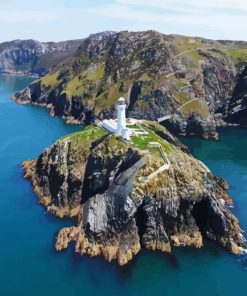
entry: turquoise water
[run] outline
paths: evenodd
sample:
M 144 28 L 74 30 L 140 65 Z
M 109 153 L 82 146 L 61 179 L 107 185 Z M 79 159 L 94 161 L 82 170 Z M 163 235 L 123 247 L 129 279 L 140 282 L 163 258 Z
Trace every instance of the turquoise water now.
M 188 295 L 197 293 L 201 295 L 225 295 L 246 294 L 246 286 L 247 274 L 245 258 L 231 256 L 223 249 L 211 243 L 207 243 L 205 248 L 201 250 L 183 249 L 176 249 L 173 256 L 144 251 L 139 255 L 127 266 L 120 268 L 114 263 L 110 265 L 100 258 L 91 259 L 74 254 L 71 246 L 67 251 L 60 253 L 54 252 L 54 238 L 58 230 L 65 225 L 69 225 L 74 222 L 68 220 L 62 221 L 46 213 L 43 207 L 37 204 L 36 198 L 32 191 L 30 183 L 22 179 L 20 164 L 23 160 L 37 157 L 43 149 L 60 137 L 75 130 L 80 127 L 65 125 L 61 120 L 49 117 L 47 111 L 37 107 L 17 105 L 8 97 L 16 91 L 24 87 L 30 82 L 30 78 L 0 76 L 0 223 L 1 227 L 0 240 L 0 295 L 6 296 L 13 295 L 37 296 L 42 295 L 108 295 Z M 235 201 L 234 213 L 240 218 L 243 229 L 247 229 L 247 159 L 246 155 L 247 147 L 247 130 L 235 129 L 222 131 L 220 143 L 191 139 L 184 140 L 193 148 L 193 153 L 202 160 L 216 173 L 226 178 L 232 186 L 230 191 Z

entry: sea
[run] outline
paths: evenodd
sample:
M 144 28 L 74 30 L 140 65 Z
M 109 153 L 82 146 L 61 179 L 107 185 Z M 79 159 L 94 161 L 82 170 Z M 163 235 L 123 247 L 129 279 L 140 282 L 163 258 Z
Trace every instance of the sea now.
M 59 219 L 46 212 L 45 208 L 38 203 L 29 181 L 23 179 L 23 172 L 20 165 L 24 160 L 37 158 L 42 151 L 61 137 L 84 127 L 76 125 L 66 125 L 61 119 L 50 117 L 47 110 L 36 106 L 18 105 L 10 99 L 11 95 L 27 86 L 33 78 L 17 76 L 0 76 L 0 296 L 14 296 L 18 295 L 31 296 L 47 296 L 51 295 L 68 296 L 72 295 L 91 296 L 104 295 L 129 296 L 162 295 L 167 296 L 187 295 L 214 296 L 247 295 L 247 256 L 233 256 L 224 249 L 213 242 L 207 241 L 202 249 L 174 248 L 172 255 L 144 250 L 139 253 L 132 262 L 123 267 L 119 267 L 115 262 L 107 263 L 103 258 L 91 258 L 74 254 L 72 245 L 65 251 L 57 253 L 54 248 L 55 237 L 60 229 L 65 226 L 73 225 L 77 222 L 72 219 Z M 238 128 L 229 128 L 220 131 L 220 138 L 218 142 L 187 138 L 182 138 L 183 142 L 189 146 L 194 156 L 203 161 L 211 169 L 213 173 L 226 179 L 230 185 L 229 193 L 234 198 L 234 207 L 230 209 L 239 219 L 243 230 L 247 231 L 247 130 Z

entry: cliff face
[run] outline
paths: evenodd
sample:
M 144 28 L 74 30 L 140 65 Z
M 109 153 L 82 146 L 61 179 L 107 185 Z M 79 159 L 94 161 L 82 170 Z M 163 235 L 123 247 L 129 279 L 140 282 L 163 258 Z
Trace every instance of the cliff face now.
M 70 57 L 75 53 L 80 44 L 81 44 L 82 40 L 76 40 L 60 42 L 57 43 L 53 42 L 41 42 L 33 40 L 17 40 L 13 41 L 0 43 L 0 73 L 11 74 L 23 74 L 43 76 L 43 75 L 48 73 L 48 70 Z
M 56 249 L 61 250 L 67 247 L 70 241 L 75 241 L 75 252 L 92 256 L 102 255 L 109 261 L 116 259 L 120 265 L 125 264 L 143 248 L 171 252 L 173 246 L 188 246 L 200 248 L 206 238 L 213 239 L 234 254 L 242 253 L 244 245 L 238 221 L 230 212 L 224 204 L 232 201 L 225 191 L 227 184 L 221 179 L 215 176 L 201 163 L 185 152 L 185 148 L 167 132 L 165 128 L 161 128 L 150 122 L 144 122 L 143 126 L 149 133 L 148 138 L 158 141 L 165 152 L 169 167 L 156 176 L 152 174 L 165 163 L 157 149 L 148 147 L 144 140 L 133 138 L 131 143 L 127 143 L 107 133 L 98 127 L 90 126 L 81 132 L 70 135 L 60 140 L 41 154 L 37 160 L 26 161 L 23 165 L 25 172 L 25 177 L 31 180 L 35 191 L 38 196 L 40 203 L 44 204 L 50 212 L 61 217 L 68 216 L 78 216 L 78 224 L 72 227 L 63 229 L 59 232 L 56 243 Z
M 236 123 L 242 125 L 240 126 L 246 127 L 247 125 L 247 67 L 245 67 L 240 76 L 237 84 L 235 87 L 229 106 L 228 116 L 227 120 L 230 122 Z
M 96 34 L 85 39 L 71 60 L 56 67 L 53 72 L 29 86 L 29 87 L 15 96 L 16 101 L 20 103 L 33 103 L 48 106 L 51 110 L 51 114 L 75 122 L 91 123 L 95 117 L 101 118 L 110 117 L 114 113 L 116 100 L 120 96 L 125 96 L 128 102 L 128 115 L 138 118 L 156 120 L 166 115 L 170 115 L 168 119 L 163 122 L 169 129 L 179 134 L 197 135 L 206 138 L 217 138 L 216 126 L 231 123 L 242 123 L 236 119 L 240 109 L 245 110 L 244 102 L 237 108 L 233 107 L 239 102 L 239 96 L 246 92 L 246 84 L 241 82 L 244 78 L 247 64 L 247 44 L 243 42 L 222 42 L 176 35 L 166 35 L 153 31 L 145 32 L 128 32 Z M 241 83 L 241 93 L 235 94 Z M 230 116 L 233 111 L 235 116 Z

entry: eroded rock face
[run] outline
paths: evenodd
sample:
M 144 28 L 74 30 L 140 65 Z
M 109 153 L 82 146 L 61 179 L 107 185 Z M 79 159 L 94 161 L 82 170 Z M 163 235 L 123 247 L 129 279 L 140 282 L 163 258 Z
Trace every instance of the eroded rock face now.
M 239 80 L 234 90 L 232 97 L 230 101 L 228 112 L 228 116 L 227 120 L 232 123 L 238 124 L 246 128 L 247 124 L 247 73 L 247 66 L 245 66 L 242 72 L 239 77 Z
M 63 229 L 59 232 L 56 243 L 56 249 L 61 250 L 67 247 L 70 241 L 75 241 L 75 252 L 92 256 L 102 255 L 109 261 L 116 259 L 120 265 L 124 265 L 143 248 L 168 252 L 172 251 L 173 246 L 187 246 L 201 248 L 205 238 L 215 240 L 231 252 L 237 254 L 242 253 L 244 245 L 238 221 L 223 204 L 232 202 L 225 190 L 228 185 L 220 178 L 213 176 L 205 166 L 174 144 L 165 140 L 170 167 L 149 181 L 145 178 L 163 164 L 163 159 L 156 153 L 147 154 L 124 142 L 111 135 L 106 135 L 94 141 L 84 141 L 79 133 L 60 140 L 41 154 L 37 160 L 28 161 L 23 164 L 26 178 L 30 179 L 41 203 L 45 205 L 50 212 L 61 217 L 68 216 L 78 216 L 78 225 Z M 163 135 L 165 139 L 175 139 L 169 133 L 165 133 L 163 128 Z
M 59 42 L 41 42 L 33 40 L 15 40 L 8 42 L 0 43 L 0 73 L 11 74 L 24 74 L 41 76 L 47 74 L 50 68 L 51 68 L 67 58 L 74 54 L 79 46 L 83 40 L 78 40 Z
M 100 119 L 112 117 L 115 111 L 115 103 L 119 96 L 124 96 L 128 102 L 128 116 L 143 119 L 156 120 L 166 115 L 173 115 L 171 119 L 163 122 L 165 126 L 178 134 L 187 135 L 194 135 L 206 138 L 217 139 L 216 126 L 237 123 L 245 125 L 244 116 L 246 108 L 244 100 L 244 94 L 247 90 L 243 70 L 246 66 L 246 56 L 247 44 L 243 42 L 222 42 L 176 35 L 165 35 L 154 31 L 136 32 L 124 32 L 115 33 L 93 34 L 83 41 L 73 58 L 57 66 L 51 73 L 15 95 L 15 100 L 19 103 L 32 103 L 46 106 L 51 109 L 51 115 L 61 117 L 70 122 L 82 122 L 89 125 L 96 117 Z M 236 94 L 236 89 L 241 89 L 241 93 Z

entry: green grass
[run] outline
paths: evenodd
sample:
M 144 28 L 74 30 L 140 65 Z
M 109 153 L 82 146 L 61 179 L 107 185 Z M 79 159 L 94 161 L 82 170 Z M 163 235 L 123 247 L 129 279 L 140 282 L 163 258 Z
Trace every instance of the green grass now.
M 136 129 L 140 130 L 140 128 L 137 124 L 131 125 L 132 124 L 128 124 L 125 126 L 131 129 Z
M 183 104 L 189 101 L 190 99 L 190 98 L 187 93 L 182 92 L 178 92 L 174 91 L 174 95 L 178 103 L 182 105 Z
M 89 145 L 94 142 L 109 134 L 106 130 L 99 127 L 95 125 L 89 125 L 82 130 L 62 137 L 59 141 L 63 141 L 68 140 L 72 141 L 72 145 L 82 145 L 84 146 Z M 159 149 L 156 147 L 149 147 L 149 142 L 156 142 L 160 143 L 166 153 L 169 154 L 173 149 L 172 145 L 167 142 L 160 137 L 152 131 L 145 128 L 150 134 L 130 137 L 132 142 L 129 146 L 142 150 L 147 150 L 151 153 L 161 157 Z M 115 145 L 119 146 L 123 145 L 126 147 L 127 144 L 123 141 L 114 136 L 108 137 L 111 148 Z M 162 127 L 157 124 L 158 127 L 154 129 L 166 130 Z M 156 123 L 153 125 L 156 126 Z
M 232 48 L 227 50 L 227 55 L 232 58 L 233 58 L 236 63 L 247 62 L 247 48 Z
M 201 48 L 205 46 L 202 39 L 200 38 L 196 38 L 178 35 L 176 35 L 174 40 L 173 43 L 178 47 L 179 51 L 179 52 L 183 52 L 188 50 L 192 50 L 197 48 Z
M 177 88 L 181 88 L 189 85 L 188 84 L 188 83 L 182 81 L 178 81 L 175 83 L 175 87 Z
M 199 61 L 203 59 L 203 58 L 199 53 L 198 48 L 204 48 L 207 46 L 203 41 L 201 38 L 196 38 L 184 36 L 175 36 L 173 43 L 178 50 L 179 54 L 180 53 L 186 52 L 185 53 L 179 57 L 182 61 L 183 58 L 187 58 L 188 61 L 190 61 L 191 65 L 187 65 L 187 69 L 190 68 L 193 70 L 198 69 L 199 65 Z M 192 50 L 191 52 L 187 52 L 185 51 L 189 51 Z
M 178 48 L 179 52 L 180 53 L 188 50 L 192 50 L 198 48 L 202 48 L 204 45 L 203 40 L 202 42 L 201 38 L 196 38 L 184 36 L 175 36 L 175 38 L 173 42 L 176 47 Z
M 192 63 L 192 68 L 198 68 L 199 66 L 199 61 L 203 59 L 204 58 L 200 55 L 198 50 L 191 52 L 185 54 L 184 56 L 186 56 Z
M 198 115 L 202 118 L 207 118 L 210 114 L 208 107 L 205 103 L 200 100 L 195 100 L 197 101 L 192 101 L 180 109 L 180 112 L 185 115 L 187 116 L 192 114 L 194 113 Z
M 145 120 L 143 123 L 144 128 L 146 125 L 148 128 L 149 129 L 155 132 L 155 131 L 159 131 L 162 132 L 167 133 L 167 129 L 165 127 L 154 121 L 151 121 Z
M 105 66 L 106 65 L 103 64 L 99 65 L 99 66 L 96 71 L 87 71 L 85 74 L 85 79 L 89 80 L 90 81 L 96 81 L 96 82 L 101 80 L 104 76 L 105 70 Z
M 79 76 L 77 76 L 72 79 L 65 85 L 64 90 L 63 92 L 67 94 L 67 95 L 71 97 L 74 96 L 81 96 L 85 91 L 86 90 L 84 86 L 82 81 L 80 81 Z
M 89 91 L 87 86 L 89 82 L 96 82 L 94 83 L 100 82 L 104 75 L 105 68 L 105 64 L 101 64 L 96 70 L 97 71 L 86 71 L 81 74 L 74 77 L 64 86 L 64 90 L 63 93 L 66 93 L 69 97 L 76 96 L 82 96 L 85 92 Z
M 98 140 L 104 136 L 108 134 L 109 133 L 105 130 L 95 125 L 89 125 L 82 130 L 71 134 L 63 137 L 59 140 L 62 141 L 68 139 L 74 141 L 74 140 L 78 141 L 83 144 L 90 142 L 94 142 L 94 141 Z
M 139 80 L 144 81 L 149 81 L 153 79 L 149 77 L 147 73 L 145 73 L 140 76 Z
M 171 152 L 172 148 L 173 147 L 156 134 L 154 132 L 148 131 L 150 133 L 147 135 L 132 136 L 131 139 L 133 143 L 134 147 L 135 147 L 141 150 L 147 150 L 151 153 L 153 153 L 157 154 L 157 150 L 158 152 L 159 155 L 159 149 L 158 149 L 155 147 L 149 147 L 149 143 L 152 142 L 156 142 L 160 143 L 164 151 L 169 154 Z
M 56 73 L 48 74 L 41 79 L 41 89 L 48 88 L 48 87 L 52 89 L 54 89 L 59 83 L 58 77 L 59 73 L 60 72 L 54 72 Z
M 95 113 L 98 114 L 103 109 L 107 109 L 114 108 L 117 101 L 123 94 L 120 90 L 120 83 L 118 83 L 116 84 L 110 85 L 108 89 L 103 93 L 97 97 L 95 98 L 94 103 L 95 109 Z M 130 85 L 130 81 L 126 81 L 125 83 L 127 89 Z

